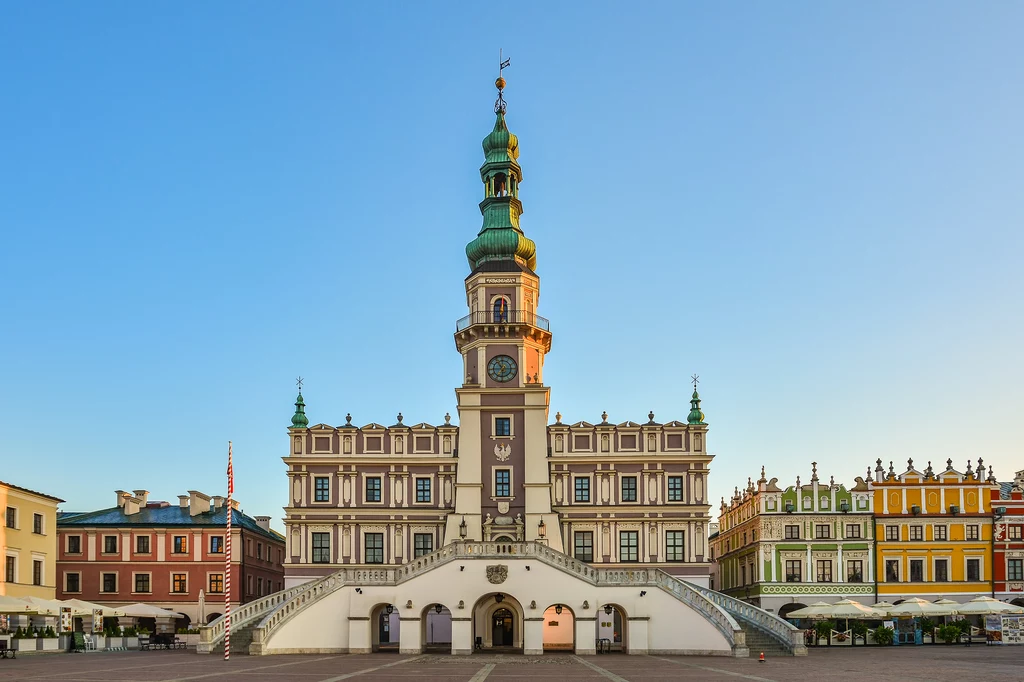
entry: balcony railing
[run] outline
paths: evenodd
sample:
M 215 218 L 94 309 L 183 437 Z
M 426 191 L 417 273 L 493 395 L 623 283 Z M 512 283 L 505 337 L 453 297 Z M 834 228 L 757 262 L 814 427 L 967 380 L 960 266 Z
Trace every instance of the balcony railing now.
M 508 310 L 500 312 L 491 311 L 477 311 L 458 320 L 456 324 L 456 331 L 460 332 L 470 326 L 479 324 L 488 325 L 524 324 L 539 328 L 545 331 L 550 331 L 549 320 L 526 310 Z

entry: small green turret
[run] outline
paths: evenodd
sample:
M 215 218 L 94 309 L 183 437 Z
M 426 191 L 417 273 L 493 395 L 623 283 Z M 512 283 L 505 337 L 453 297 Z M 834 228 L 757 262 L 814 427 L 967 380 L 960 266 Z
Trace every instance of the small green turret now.
M 705 424 L 704 420 L 705 416 L 700 407 L 701 400 L 695 387 L 691 399 L 691 410 L 688 416 L 688 423 L 694 425 L 701 425 Z
M 298 394 L 295 404 L 296 410 L 292 418 L 292 428 L 306 428 L 309 422 L 304 412 L 305 407 L 301 391 Z

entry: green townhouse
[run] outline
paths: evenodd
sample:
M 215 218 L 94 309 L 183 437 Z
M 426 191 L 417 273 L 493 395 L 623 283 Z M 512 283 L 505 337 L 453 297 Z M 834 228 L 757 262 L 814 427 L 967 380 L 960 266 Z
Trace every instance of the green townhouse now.
M 834 602 L 847 597 L 871 603 L 874 599 L 873 550 L 873 497 L 866 483 L 858 476 L 856 485 L 850 490 L 832 480 L 824 484 L 819 480 L 816 463 L 812 463 L 810 482 L 802 484 L 798 476 L 795 484 L 782 490 L 776 477 L 766 481 L 764 467 L 756 484 L 750 478 L 745 490 L 736 489 L 731 501 L 721 500 L 718 533 L 710 535 L 711 558 L 714 564 L 713 588 L 785 617 L 788 612 L 817 601 Z

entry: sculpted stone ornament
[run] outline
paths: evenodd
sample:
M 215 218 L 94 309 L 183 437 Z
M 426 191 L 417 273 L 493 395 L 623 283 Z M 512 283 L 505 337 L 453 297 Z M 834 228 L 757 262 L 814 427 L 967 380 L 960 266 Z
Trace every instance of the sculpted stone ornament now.
M 507 514 L 511 504 L 507 501 L 498 501 L 498 510 L 500 514 Z
M 508 571 L 508 565 L 492 565 L 486 567 L 486 577 L 491 584 L 502 584 L 507 579 Z
M 511 448 L 509 444 L 496 444 L 493 450 L 498 461 L 503 462 L 507 461 L 510 457 L 511 453 Z

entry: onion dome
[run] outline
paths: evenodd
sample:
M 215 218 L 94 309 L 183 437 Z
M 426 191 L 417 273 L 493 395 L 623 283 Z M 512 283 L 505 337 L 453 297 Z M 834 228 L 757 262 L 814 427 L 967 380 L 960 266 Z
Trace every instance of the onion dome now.
M 304 402 L 300 391 L 297 397 L 295 404 L 296 410 L 292 418 L 292 428 L 304 428 L 308 426 L 308 419 L 304 412 Z
M 691 398 L 691 410 L 688 416 L 688 423 L 692 425 L 701 425 L 705 424 L 704 420 L 705 416 L 700 407 L 701 400 L 697 391 L 695 388 Z

